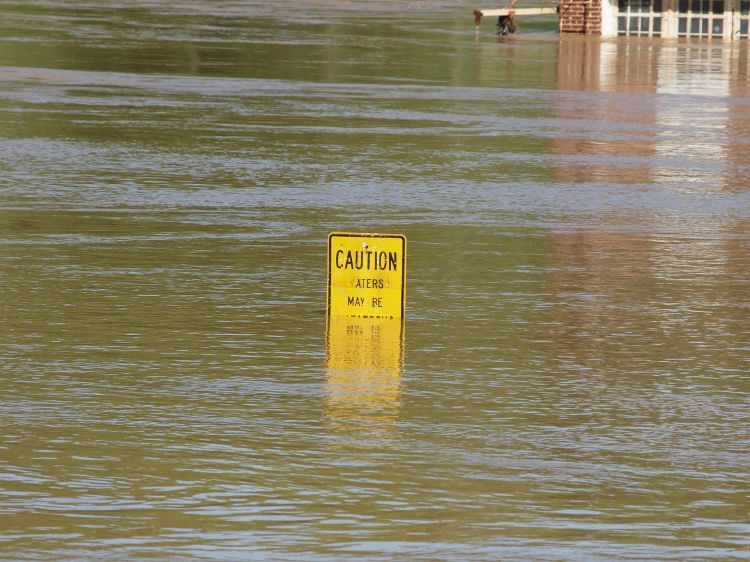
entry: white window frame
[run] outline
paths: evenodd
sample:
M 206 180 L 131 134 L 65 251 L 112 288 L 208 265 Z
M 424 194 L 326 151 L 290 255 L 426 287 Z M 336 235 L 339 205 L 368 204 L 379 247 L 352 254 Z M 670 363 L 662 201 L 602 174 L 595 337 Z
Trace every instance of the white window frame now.
M 667 0 L 614 0 L 617 4 L 616 16 L 617 26 L 617 36 L 662 37 L 664 26 L 664 5 Z M 654 4 L 660 4 L 661 11 L 654 11 Z M 626 10 L 620 12 L 621 4 L 625 4 Z
M 627 0 L 627 9 L 620 13 L 620 0 L 602 0 L 602 35 L 607 37 L 622 36 L 636 36 L 647 37 L 720 39 L 725 41 L 750 38 L 750 0 L 724 0 L 723 12 L 713 13 L 714 3 L 723 0 L 662 0 L 662 12 L 653 12 L 654 0 L 648 2 L 648 9 L 643 9 L 643 4 L 637 0 Z M 661 16 L 661 30 L 653 23 Z M 622 17 L 627 18 L 624 33 L 621 25 Z M 636 33 L 632 33 L 631 27 L 636 23 Z M 701 10 L 694 13 L 691 9 L 697 6 Z M 717 24 L 721 28 L 721 32 L 717 32 Z
M 686 37 L 706 39 L 731 39 L 732 23 L 732 15 L 731 8 L 732 0 L 676 0 L 677 37 Z M 720 13 L 715 11 L 717 4 L 721 9 Z

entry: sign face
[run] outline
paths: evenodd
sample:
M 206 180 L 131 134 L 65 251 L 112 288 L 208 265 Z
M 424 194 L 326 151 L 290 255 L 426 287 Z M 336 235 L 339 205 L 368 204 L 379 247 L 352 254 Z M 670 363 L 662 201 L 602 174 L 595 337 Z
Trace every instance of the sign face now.
M 405 314 L 405 266 L 406 240 L 403 235 L 381 234 L 331 233 L 329 237 L 328 252 L 328 315 L 373 318 L 403 319 Z

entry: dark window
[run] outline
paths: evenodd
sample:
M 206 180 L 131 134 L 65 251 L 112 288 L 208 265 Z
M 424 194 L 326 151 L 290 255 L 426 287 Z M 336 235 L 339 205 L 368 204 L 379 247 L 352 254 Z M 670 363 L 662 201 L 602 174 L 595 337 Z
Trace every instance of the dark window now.
M 748 38 L 748 32 L 749 24 L 748 20 L 742 20 L 740 24 L 740 33 L 743 37 Z
M 691 3 L 691 7 L 690 9 L 693 14 L 700 13 L 701 11 L 701 1 L 699 0 L 692 0 Z
M 646 34 L 648 34 L 649 28 L 649 18 L 647 17 L 641 17 L 640 20 L 640 25 L 641 23 L 640 29 Z
M 653 11 L 656 13 L 660 13 L 663 11 L 662 8 L 662 0 L 654 0 L 653 7 Z
M 656 36 L 661 34 L 661 17 L 654 17 L 653 22 L 653 32 Z
M 630 20 L 630 29 L 631 33 L 638 30 L 638 18 L 636 17 L 631 17 Z
M 678 34 L 683 36 L 686 34 L 687 28 L 687 18 L 681 17 L 678 21 Z
M 618 17 L 618 31 L 620 34 L 624 34 L 627 30 L 626 25 L 626 17 Z
M 722 0 L 714 0 L 713 5 L 713 13 L 716 14 L 722 14 L 724 11 L 724 1 Z
M 691 35 L 699 35 L 700 31 L 700 20 L 695 18 L 691 20 L 691 26 L 690 31 Z
M 715 35 L 723 35 L 723 20 L 718 19 L 714 19 L 716 20 L 713 20 L 712 29 L 712 33 Z
M 750 0 L 747 0 L 740 3 L 740 10 L 742 15 L 747 15 L 750 11 Z
M 687 13 L 689 4 L 688 5 L 688 0 L 679 0 L 679 12 L 682 13 Z
M 628 4 L 627 0 L 619 0 L 618 5 L 618 10 L 621 12 L 626 12 L 627 10 Z

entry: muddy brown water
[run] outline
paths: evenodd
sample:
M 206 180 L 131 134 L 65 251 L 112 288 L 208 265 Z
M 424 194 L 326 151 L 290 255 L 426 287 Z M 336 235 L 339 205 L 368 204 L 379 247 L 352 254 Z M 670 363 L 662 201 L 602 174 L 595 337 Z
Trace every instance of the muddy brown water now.
M 220 560 L 725 560 L 750 558 L 750 94 L 747 44 L 559 37 L 552 19 L 525 20 L 515 37 L 498 38 L 489 20 L 475 34 L 470 3 L 293 2 L 107 2 L 32 0 L 0 4 L 0 558 L 17 560 L 141 559 Z M 407 318 L 403 326 L 350 321 L 326 339 L 326 239 L 330 231 L 397 232 L 408 237 Z

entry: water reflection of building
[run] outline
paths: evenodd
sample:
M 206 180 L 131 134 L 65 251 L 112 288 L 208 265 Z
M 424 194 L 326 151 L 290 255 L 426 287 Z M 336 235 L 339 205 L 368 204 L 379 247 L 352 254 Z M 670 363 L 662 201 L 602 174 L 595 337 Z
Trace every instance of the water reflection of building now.
M 747 220 L 740 214 L 720 211 L 733 193 L 745 193 L 750 182 L 747 159 L 750 112 L 745 103 L 748 87 L 748 45 L 713 43 L 672 44 L 649 42 L 604 42 L 568 37 L 561 40 L 558 73 L 559 94 L 555 114 L 568 129 L 562 130 L 552 145 L 556 155 L 555 180 L 578 186 L 590 184 L 590 225 L 601 219 L 601 228 L 556 233 L 553 238 L 555 268 L 549 283 L 559 305 L 561 349 L 587 357 L 608 355 L 618 337 L 626 347 L 629 336 L 644 340 L 650 332 L 663 343 L 665 354 L 694 343 L 707 344 L 709 328 L 730 339 L 735 332 L 740 313 L 715 304 L 741 302 L 736 293 L 748 290 L 748 274 L 740 272 L 740 248 L 746 248 Z
M 331 317 L 328 324 L 326 344 L 326 413 L 337 434 L 352 438 L 387 438 L 393 435 L 400 411 L 401 378 L 403 369 L 403 322 L 399 319 Z
M 567 37 L 560 42 L 557 89 L 618 94 L 644 94 L 630 97 L 626 102 L 602 95 L 561 97 L 556 109 L 556 116 L 571 124 L 570 134 L 559 135 L 553 143 L 555 153 L 564 156 L 555 170 L 557 180 L 578 182 L 606 181 L 616 174 L 618 183 L 659 183 L 715 189 L 739 188 L 746 179 L 747 132 L 750 128 L 750 110 L 737 101 L 748 92 L 748 45 L 695 43 L 691 44 L 662 44 L 639 42 L 605 42 Z M 680 159 L 691 164 L 690 174 L 679 163 Z
M 750 48 L 731 50 L 730 77 L 728 88 L 730 99 L 737 100 L 747 96 L 750 91 Z M 747 139 L 750 132 L 750 108 L 747 104 L 735 103 L 729 107 L 729 117 L 726 125 L 727 129 L 727 134 L 730 139 Z M 726 148 L 726 154 L 729 165 L 735 170 L 739 166 L 747 166 L 748 160 L 748 143 L 730 142 Z M 737 183 L 736 188 L 747 189 L 748 182 Z
M 583 182 L 608 181 L 612 178 L 613 168 L 625 158 L 629 160 L 628 166 L 617 169 L 618 181 L 624 183 L 634 183 L 647 180 L 651 170 L 645 163 L 654 151 L 653 143 L 632 131 L 643 125 L 647 130 L 655 118 L 653 103 L 647 96 L 639 100 L 640 111 L 628 112 L 627 123 L 623 123 L 623 108 L 604 95 L 572 95 L 561 97 L 555 112 L 558 118 L 569 124 L 569 130 L 557 136 L 553 142 L 553 151 L 561 157 L 554 171 L 555 178 L 559 181 L 579 183 Z M 557 89 L 591 92 L 606 91 L 636 93 L 651 93 L 657 80 L 658 62 L 652 49 L 633 43 L 616 44 L 565 37 L 560 43 Z

